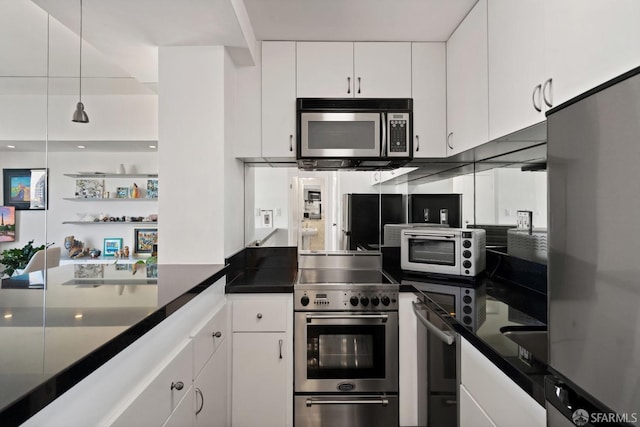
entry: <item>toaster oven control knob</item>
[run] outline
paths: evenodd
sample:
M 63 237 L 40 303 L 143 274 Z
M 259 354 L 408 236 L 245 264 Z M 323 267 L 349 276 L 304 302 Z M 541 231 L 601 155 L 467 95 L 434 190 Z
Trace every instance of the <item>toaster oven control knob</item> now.
M 369 302 L 369 298 L 367 297 L 361 297 L 360 302 L 364 307 L 368 306 Z
M 469 269 L 472 265 L 472 264 L 469 260 L 465 260 L 463 263 L 463 267 L 467 269 Z
M 308 305 L 310 301 L 308 297 L 306 295 L 301 298 L 301 302 L 302 306 L 306 306 Z
M 462 244 L 464 248 L 468 248 L 467 249 L 471 247 L 472 243 L 470 240 L 464 240 Z
M 351 305 L 355 307 L 356 306 L 358 305 L 359 301 L 358 297 L 354 296 L 353 295 L 350 299 L 350 301 Z
M 464 251 L 463 252 L 463 257 L 468 259 L 469 258 L 473 255 L 472 254 L 470 251 L 466 250 Z
M 374 306 L 378 306 L 380 302 L 379 298 L 376 296 L 375 296 L 371 298 L 371 304 Z
M 384 306 L 388 306 L 390 304 L 390 300 L 388 296 L 383 296 L 381 299 L 381 301 Z

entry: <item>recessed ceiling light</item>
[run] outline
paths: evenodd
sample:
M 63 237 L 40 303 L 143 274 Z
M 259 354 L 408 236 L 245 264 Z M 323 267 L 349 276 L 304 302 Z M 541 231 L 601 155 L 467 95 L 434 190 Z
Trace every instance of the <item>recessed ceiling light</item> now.
M 150 148 L 154 149 L 158 147 L 155 145 L 149 145 L 149 149 Z
M 78 145 L 77 147 L 81 149 L 85 149 L 87 147 L 83 145 Z
M 77 314 L 73 317 L 75 317 L 75 319 L 81 319 L 83 318 L 83 314 Z
M 7 145 L 7 148 L 13 149 L 17 148 L 13 145 Z
M 6 319 L 10 319 L 14 316 L 10 313 L 6 313 L 8 314 L 4 314 L 4 318 Z

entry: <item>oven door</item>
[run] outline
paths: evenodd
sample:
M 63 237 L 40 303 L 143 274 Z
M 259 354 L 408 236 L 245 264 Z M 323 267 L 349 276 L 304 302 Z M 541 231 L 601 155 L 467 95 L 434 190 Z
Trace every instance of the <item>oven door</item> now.
M 314 313 L 306 312 L 297 312 L 295 316 L 295 392 L 388 392 L 393 393 L 398 391 L 398 323 L 397 312 L 371 313 L 331 312 Z
M 296 395 L 294 401 L 295 427 L 316 427 L 339 426 L 347 425 L 351 427 L 382 427 L 397 426 L 399 419 L 399 409 L 398 396 L 388 395 L 347 395 L 330 396 Z
M 382 120 L 382 113 L 332 113 L 310 112 L 300 114 L 301 147 L 300 152 L 301 157 L 332 157 L 336 158 L 349 157 L 367 157 L 376 158 L 381 157 L 382 142 L 381 133 L 384 133 L 381 127 L 387 124 Z
M 460 240 L 456 234 L 452 233 L 447 234 L 441 233 L 433 233 L 435 234 L 403 232 L 401 243 L 401 269 L 406 270 L 442 274 L 460 275 L 461 269 L 460 265 L 461 261 L 458 255 L 459 251 Z

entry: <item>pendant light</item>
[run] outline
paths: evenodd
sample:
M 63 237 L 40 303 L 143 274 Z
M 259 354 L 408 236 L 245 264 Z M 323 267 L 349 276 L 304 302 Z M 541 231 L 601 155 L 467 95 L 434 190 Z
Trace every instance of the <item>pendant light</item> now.
M 83 27 L 82 22 L 82 0 L 80 0 L 80 36 L 79 75 L 79 101 L 77 104 L 75 112 L 74 112 L 72 121 L 79 123 L 89 123 L 89 119 L 84 109 L 84 106 L 81 100 L 82 90 L 82 31 Z

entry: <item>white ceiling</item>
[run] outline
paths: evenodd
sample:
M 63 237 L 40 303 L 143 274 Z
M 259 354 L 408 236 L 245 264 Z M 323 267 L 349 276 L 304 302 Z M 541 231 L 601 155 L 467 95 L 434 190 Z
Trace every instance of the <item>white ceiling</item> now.
M 384 41 L 446 41 L 473 6 L 478 0 L 244 0 L 256 38 L 260 40 L 269 40 Z

